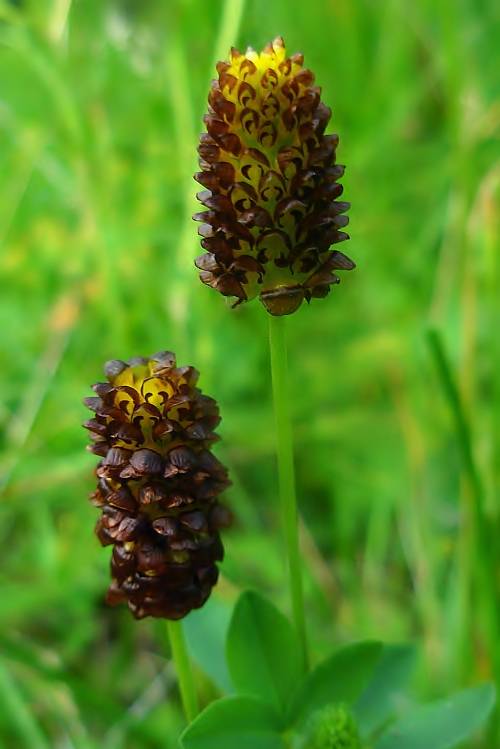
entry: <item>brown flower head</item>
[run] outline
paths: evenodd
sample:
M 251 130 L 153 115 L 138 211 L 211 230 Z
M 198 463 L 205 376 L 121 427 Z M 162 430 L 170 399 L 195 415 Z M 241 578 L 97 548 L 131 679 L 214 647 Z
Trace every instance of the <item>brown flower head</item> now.
M 202 222 L 199 231 L 202 245 L 207 252 L 196 260 L 201 280 L 226 296 L 236 297 L 236 305 L 258 295 L 271 315 L 282 315 L 294 312 L 304 300 L 327 296 L 331 285 L 340 282 L 335 270 L 354 268 L 354 263 L 342 253 L 329 247 L 349 238 L 342 229 L 349 222 L 345 214 L 350 204 L 339 200 L 343 188 L 338 182 L 345 169 L 336 163 L 337 135 L 324 135 L 332 111 L 320 100 L 320 88 L 314 85 L 314 74 L 304 67 L 301 53 L 287 58 L 282 38 L 277 38 L 259 54 L 250 47 L 244 55 L 233 47 L 229 61 L 217 63 L 218 79 L 211 83 L 208 113 L 204 119 L 208 131 L 201 136 L 199 150 L 201 171 L 194 178 L 206 188 L 197 196 L 206 209 L 193 218 Z
M 151 357 L 109 362 L 105 365 L 106 382 L 93 385 L 96 397 L 86 398 L 85 403 L 96 415 L 83 425 L 90 431 L 92 443 L 89 449 L 101 458 L 96 470 L 98 481 L 92 500 L 102 511 L 95 530 L 103 545 L 113 545 L 111 564 L 112 583 L 106 600 L 112 604 L 126 602 L 136 618 L 151 616 L 178 619 L 204 604 L 217 580 L 218 572 L 216 564 L 224 556 L 218 530 L 229 523 L 229 513 L 216 499 L 229 484 L 226 470 L 209 450 L 217 437 L 214 431 L 220 420 L 216 401 L 203 395 L 196 385 L 198 374 L 192 367 L 177 367 L 174 354 L 161 352 Z

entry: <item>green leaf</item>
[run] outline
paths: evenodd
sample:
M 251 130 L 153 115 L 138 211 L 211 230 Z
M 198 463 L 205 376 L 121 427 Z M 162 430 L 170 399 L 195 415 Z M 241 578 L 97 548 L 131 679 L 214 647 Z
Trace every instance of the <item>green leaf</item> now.
M 361 734 L 365 736 L 380 728 L 396 711 L 397 705 L 402 696 L 401 691 L 408 682 L 415 665 L 416 655 L 416 648 L 412 645 L 384 645 L 381 657 L 376 667 L 372 678 L 356 704 L 354 710 Z
M 495 691 L 493 685 L 485 684 L 480 686 L 462 691 L 446 700 L 415 708 L 393 725 L 376 743 L 375 749 L 430 749 L 449 749 L 471 736 L 485 721 L 492 709 L 495 701 Z
M 180 740 L 183 749 L 257 749 L 284 749 L 285 745 L 280 733 L 280 726 L 278 717 L 272 708 L 259 700 L 250 697 L 232 696 L 211 703 L 187 728 L 183 733 Z
M 184 625 L 190 653 L 203 671 L 208 675 L 221 690 L 227 694 L 233 692 L 230 677 L 226 666 L 225 649 L 225 641 L 231 615 L 231 608 L 227 605 L 212 596 L 205 606 L 198 610 L 192 611 L 189 616 L 185 618 Z
M 30 704 L 12 676 L 6 664 L 0 659 L 0 696 L 5 715 L 8 720 L 7 724 L 11 724 L 14 732 L 17 733 L 23 744 L 34 749 L 49 749 L 50 744 L 48 739 L 46 739 Z
M 320 664 L 306 679 L 295 696 L 290 714 L 291 722 L 299 724 L 305 720 L 311 713 L 329 704 L 340 702 L 351 704 L 356 701 L 366 686 L 380 656 L 382 646 L 379 642 L 367 641 L 347 646 L 339 650 Z
M 239 693 L 256 696 L 271 704 L 279 711 L 284 711 L 302 676 L 302 667 L 300 646 L 296 633 L 287 618 L 268 601 L 254 592 L 244 592 L 236 605 L 229 629 L 227 644 L 227 655 L 230 673 L 235 687 Z

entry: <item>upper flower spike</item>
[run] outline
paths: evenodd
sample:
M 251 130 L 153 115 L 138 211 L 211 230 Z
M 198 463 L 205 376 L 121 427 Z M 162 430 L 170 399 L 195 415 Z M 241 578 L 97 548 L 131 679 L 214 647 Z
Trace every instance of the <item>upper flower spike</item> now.
M 258 296 L 272 315 L 291 314 L 307 299 L 327 296 L 331 283 L 338 283 L 337 269 L 353 269 L 354 263 L 340 251 L 330 251 L 330 246 L 349 238 L 341 229 L 346 226 L 348 203 L 338 200 L 343 188 L 338 182 L 345 168 L 335 163 L 338 135 L 324 135 L 332 111 L 320 101 L 320 88 L 314 85 L 314 74 L 304 67 L 301 53 L 287 58 L 283 40 L 279 37 L 257 54 L 251 47 L 243 54 L 232 48 L 229 61 L 217 63 L 218 79 L 211 84 L 208 113 L 204 119 L 207 130 L 200 138 L 199 150 L 201 171 L 194 178 L 206 188 L 197 195 L 207 210 L 193 216 L 202 223 L 199 229 L 202 246 L 208 251 L 196 259 L 201 280 L 227 296 L 236 297 L 236 304 Z

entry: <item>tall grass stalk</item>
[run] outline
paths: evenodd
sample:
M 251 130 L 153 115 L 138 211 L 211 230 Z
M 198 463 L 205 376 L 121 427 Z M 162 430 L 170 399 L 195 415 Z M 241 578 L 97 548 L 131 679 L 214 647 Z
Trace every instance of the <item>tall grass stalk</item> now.
M 225 59 L 228 54 L 230 48 L 235 45 L 245 7 L 246 0 L 225 0 L 224 7 L 220 19 L 219 28 L 214 49 L 214 55 L 213 64 L 211 70 L 213 71 L 217 62 L 222 59 Z
M 173 34 L 166 51 L 166 67 L 169 77 L 168 87 L 175 115 L 174 122 L 177 150 L 182 171 L 182 196 L 183 214 L 182 225 L 175 256 L 175 273 L 168 299 L 168 311 L 177 328 L 177 352 L 180 359 L 192 357 L 200 346 L 195 325 L 191 330 L 190 322 L 193 308 L 196 303 L 193 299 L 193 289 L 195 288 L 193 262 L 197 243 L 193 226 L 192 215 L 199 208 L 195 198 L 192 175 L 196 170 L 197 134 L 202 125 L 202 114 L 207 103 L 203 102 L 199 112 L 194 109 L 191 97 L 191 84 L 192 68 L 181 34 Z M 230 48 L 236 41 L 246 0 L 225 0 L 220 17 L 218 30 L 215 40 L 211 65 L 207 80 L 213 77 L 216 62 L 227 57 Z M 209 341 L 205 336 L 202 347 L 209 348 Z M 169 259 L 169 271 L 171 271 L 171 260 Z
M 484 614 L 485 633 L 493 672 L 498 687 L 500 683 L 500 666 L 497 642 L 500 620 L 500 613 L 495 584 L 494 540 L 491 536 L 486 509 L 486 501 L 483 483 L 474 457 L 470 427 L 456 382 L 452 372 L 441 336 L 438 330 L 431 328 L 427 333 L 429 346 L 436 365 L 440 383 L 453 417 L 457 439 L 461 453 L 463 468 L 471 503 L 471 518 L 473 525 L 469 550 L 470 556 L 467 560 L 467 564 L 476 564 L 478 571 L 478 586 L 479 602 Z

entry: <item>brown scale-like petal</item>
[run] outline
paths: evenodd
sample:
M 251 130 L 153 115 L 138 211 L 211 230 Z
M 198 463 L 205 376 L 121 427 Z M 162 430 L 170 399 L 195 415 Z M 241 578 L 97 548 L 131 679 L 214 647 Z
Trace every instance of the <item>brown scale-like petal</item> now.
M 209 517 L 209 524 L 211 529 L 216 529 L 229 528 L 233 521 L 233 517 L 231 511 L 224 505 L 217 503 L 211 509 Z
M 138 500 L 141 505 L 148 505 L 148 504 L 164 502 L 167 500 L 168 496 L 165 484 L 158 482 L 147 483 L 142 485 L 138 493 Z
M 178 619 L 205 603 L 218 576 L 217 563 L 223 558 L 223 548 L 218 534 L 230 514 L 217 503 L 218 496 L 229 484 L 226 468 L 210 453 L 211 445 L 218 439 L 215 430 L 220 420 L 217 403 L 197 388 L 198 373 L 193 367 L 178 367 L 172 352 L 160 352 L 149 358 L 137 357 L 126 362 L 114 360 L 105 365 L 107 381 L 93 386 L 96 396 L 84 401 L 96 416 L 85 423 L 92 441 L 91 450 L 102 457 L 95 471 L 99 482 L 90 499 L 102 512 L 96 526 L 96 533 L 102 545 L 112 545 L 111 572 L 112 580 L 106 599 L 112 605 L 126 603 L 135 617 L 154 616 Z M 221 209 L 225 206 L 221 200 L 217 205 Z M 242 269 L 248 267 L 242 257 Z
M 137 510 L 137 503 L 127 486 L 120 486 L 120 488 L 114 491 L 109 492 L 105 498 L 105 503 L 121 510 L 133 513 Z
M 193 470 L 197 464 L 197 456 L 189 447 L 181 446 L 173 449 L 168 452 L 166 466 L 164 472 L 164 477 L 169 478 L 185 474 Z
M 136 476 L 142 476 L 150 474 L 159 474 L 162 469 L 164 461 L 158 453 L 152 450 L 146 449 L 141 449 L 134 452 L 130 459 L 130 466 L 134 469 Z
M 250 48 L 244 54 L 233 48 L 228 60 L 217 63 L 218 78 L 212 82 L 204 121 L 207 131 L 199 139 L 200 171 L 194 177 L 205 189 L 197 195 L 207 210 L 195 214 L 194 219 L 200 222 L 201 245 L 207 252 L 195 260 L 202 282 L 224 295 L 235 299 L 235 305 L 258 296 L 272 315 L 283 315 L 295 311 L 303 301 L 324 296 L 339 279 L 335 274 L 323 272 L 332 253 L 331 246 L 349 237 L 342 229 L 349 220 L 343 215 L 350 204 L 335 202 L 343 190 L 339 182 L 345 168 L 336 163 L 338 135 L 324 135 L 332 112 L 321 100 L 321 89 L 314 85 L 314 74 L 303 66 L 303 55 L 297 54 L 287 57 L 282 38 L 277 38 L 259 54 Z M 350 270 L 355 264 L 350 261 L 341 270 Z

